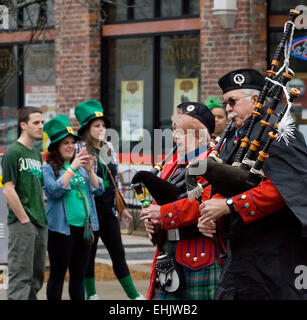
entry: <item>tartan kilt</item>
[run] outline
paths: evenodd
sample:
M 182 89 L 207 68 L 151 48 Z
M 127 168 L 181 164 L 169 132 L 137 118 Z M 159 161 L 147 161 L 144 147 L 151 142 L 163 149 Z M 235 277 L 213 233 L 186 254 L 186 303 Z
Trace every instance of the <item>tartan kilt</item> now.
M 185 266 L 178 264 L 181 269 L 182 267 L 185 282 L 183 290 L 177 294 L 172 294 L 162 291 L 157 285 L 154 289 L 152 300 L 213 300 L 214 295 L 217 285 L 221 271 L 221 268 L 216 257 L 214 263 L 211 265 L 198 270 L 193 270 Z M 167 240 L 163 246 L 164 251 L 168 253 L 169 256 L 175 257 L 176 247 L 177 242 L 175 241 L 171 242 Z

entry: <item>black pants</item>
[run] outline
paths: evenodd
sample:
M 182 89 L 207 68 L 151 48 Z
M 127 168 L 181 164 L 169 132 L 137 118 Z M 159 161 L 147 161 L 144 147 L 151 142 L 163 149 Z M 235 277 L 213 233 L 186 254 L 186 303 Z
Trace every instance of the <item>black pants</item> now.
M 47 285 L 47 300 L 61 300 L 65 275 L 68 267 L 69 271 L 69 293 L 71 300 L 85 300 L 83 282 L 87 265 L 89 260 L 90 246 L 83 238 L 84 227 L 80 227 L 70 226 L 70 235 L 66 235 L 48 230 L 48 253 L 50 261 L 50 274 Z
M 130 274 L 125 258 L 125 253 L 124 248 L 122 242 L 119 223 L 117 217 L 110 212 L 103 213 L 97 208 L 98 217 L 100 226 L 99 231 L 94 232 L 95 236 L 95 241 L 91 246 L 90 253 L 90 257 L 86 273 L 86 277 L 90 278 L 94 276 L 95 259 L 96 255 L 98 241 L 99 237 L 100 237 L 108 251 L 110 255 L 112 261 L 113 267 L 114 272 L 117 278 L 120 279 Z

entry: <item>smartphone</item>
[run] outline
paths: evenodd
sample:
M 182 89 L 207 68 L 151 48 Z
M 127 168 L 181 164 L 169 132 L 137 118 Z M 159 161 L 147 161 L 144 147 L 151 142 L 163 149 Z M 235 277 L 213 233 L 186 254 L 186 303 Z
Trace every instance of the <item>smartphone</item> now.
M 82 156 L 84 156 L 88 155 L 88 153 L 86 149 L 84 148 L 82 148 L 80 152 L 81 157 Z

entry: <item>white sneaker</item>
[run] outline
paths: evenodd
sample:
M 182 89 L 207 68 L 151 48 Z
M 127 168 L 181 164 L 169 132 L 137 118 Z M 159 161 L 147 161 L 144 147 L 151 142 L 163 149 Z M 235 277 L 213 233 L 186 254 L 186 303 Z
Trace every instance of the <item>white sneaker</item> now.
M 131 299 L 129 297 L 129 300 L 145 300 L 144 296 L 143 295 L 139 293 L 139 296 L 135 297 L 137 298 Z
M 100 298 L 98 294 L 93 294 L 95 295 L 91 295 L 88 300 L 100 300 Z

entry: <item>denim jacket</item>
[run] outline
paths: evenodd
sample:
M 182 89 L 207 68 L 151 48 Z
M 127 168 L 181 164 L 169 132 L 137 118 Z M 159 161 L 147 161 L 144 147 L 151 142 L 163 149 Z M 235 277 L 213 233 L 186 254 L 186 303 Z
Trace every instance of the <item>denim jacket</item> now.
M 64 198 L 65 192 L 71 190 L 70 185 L 64 188 L 63 187 L 63 173 L 61 170 L 58 177 L 55 176 L 53 169 L 48 163 L 43 166 L 43 175 L 44 185 L 43 189 L 45 193 L 47 200 L 46 210 L 48 221 L 48 228 L 49 230 L 65 234 L 66 235 L 70 235 L 70 230 L 68 222 L 66 207 Z M 98 176 L 99 187 L 97 188 L 92 185 L 89 180 L 88 174 L 84 168 L 80 167 L 78 171 L 84 178 L 86 182 L 86 187 L 90 208 L 90 219 L 93 230 L 95 231 L 99 229 L 98 219 L 93 195 L 101 195 L 104 191 L 103 180 Z

